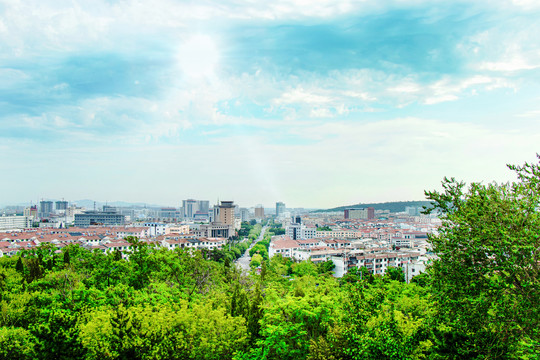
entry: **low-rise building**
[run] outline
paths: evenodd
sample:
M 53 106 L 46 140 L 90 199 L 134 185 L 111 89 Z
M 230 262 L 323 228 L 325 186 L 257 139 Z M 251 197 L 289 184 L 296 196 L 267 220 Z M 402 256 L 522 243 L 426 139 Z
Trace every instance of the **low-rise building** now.
M 23 229 L 32 227 L 32 217 L 26 216 L 7 216 L 3 215 L 5 216 L 0 216 L 0 230 L 8 230 Z

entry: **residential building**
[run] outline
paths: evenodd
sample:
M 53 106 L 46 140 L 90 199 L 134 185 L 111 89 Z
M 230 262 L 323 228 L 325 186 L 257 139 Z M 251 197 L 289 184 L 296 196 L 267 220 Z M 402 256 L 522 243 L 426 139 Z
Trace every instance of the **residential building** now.
M 28 208 L 25 208 L 24 211 L 24 216 L 30 217 L 35 219 L 38 215 L 37 205 L 33 205 Z
M 282 202 L 276 202 L 276 218 L 277 218 L 282 214 L 285 212 L 285 204 Z
M 58 211 L 63 211 L 67 210 L 68 206 L 68 202 L 63 200 L 61 201 L 56 201 L 55 204 L 55 210 Z
M 45 218 L 50 216 L 53 212 L 53 202 L 51 201 L 40 201 L 39 217 L 41 218 Z

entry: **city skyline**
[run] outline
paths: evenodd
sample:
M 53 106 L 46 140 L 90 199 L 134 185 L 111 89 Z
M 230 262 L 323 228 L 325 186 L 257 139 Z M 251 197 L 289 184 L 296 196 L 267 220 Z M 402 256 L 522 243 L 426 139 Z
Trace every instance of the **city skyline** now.
M 370 202 L 424 200 L 423 190 L 438 189 L 445 175 L 467 181 L 507 181 L 514 176 L 504 165 L 534 162 L 540 140 L 540 45 L 537 40 L 540 3 L 523 0 L 487 2 L 471 1 L 434 2 L 424 1 L 321 1 L 314 4 L 300 0 L 263 3 L 228 1 L 196 3 L 162 0 L 150 2 L 12 1 L 0 7 L 0 166 L 2 170 L 0 204 L 7 205 L 43 198 L 138 202 L 176 206 L 184 199 L 229 199 L 244 205 L 287 203 L 287 207 L 324 208 Z

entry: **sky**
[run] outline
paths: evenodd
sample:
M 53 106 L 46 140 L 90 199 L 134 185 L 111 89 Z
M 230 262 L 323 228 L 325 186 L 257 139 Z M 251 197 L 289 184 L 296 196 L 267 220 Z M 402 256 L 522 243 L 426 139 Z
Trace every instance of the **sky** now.
M 146 0 L 0 0 L 0 204 L 5 205 L 52 199 L 144 202 L 179 207 L 182 199 L 231 200 L 243 206 L 272 205 L 281 200 L 289 207 L 324 208 L 360 203 L 425 199 L 424 190 L 441 190 L 441 180 L 446 176 L 466 181 L 499 182 L 514 179 L 506 164 L 535 163 L 540 141 L 540 3 L 534 0 L 495 1 L 351 0 L 277 0 L 269 1 L 237 0 L 199 1 Z

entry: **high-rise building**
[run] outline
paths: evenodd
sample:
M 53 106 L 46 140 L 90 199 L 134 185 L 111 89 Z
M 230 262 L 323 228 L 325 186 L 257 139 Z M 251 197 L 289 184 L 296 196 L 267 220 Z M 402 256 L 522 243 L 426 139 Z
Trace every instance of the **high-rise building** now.
M 242 222 L 248 221 L 250 220 L 250 216 L 249 209 L 245 208 L 240 208 L 240 217 Z
M 51 201 L 40 201 L 39 217 L 44 218 L 50 216 L 53 212 L 53 202 Z
M 215 211 L 217 208 L 218 213 L 215 217 L 215 222 L 219 222 L 220 223 L 234 226 L 234 220 L 235 218 L 234 213 L 235 207 L 233 203 L 233 201 L 221 201 L 220 205 L 214 207 Z
M 264 208 L 261 204 L 260 206 L 255 207 L 255 218 L 258 219 L 264 219 L 265 215 L 264 214 Z
M 183 212 L 183 217 L 186 219 L 193 219 L 194 215 L 197 211 L 198 209 L 198 205 L 196 200 L 192 199 L 187 199 L 189 200 L 183 200 L 182 204 Z
M 196 212 L 209 214 L 208 213 L 209 211 L 209 201 L 207 200 L 198 200 L 197 202 L 198 208 Z
M 208 217 L 209 209 L 209 200 L 201 200 L 189 199 L 187 200 L 183 200 L 182 205 L 182 215 L 184 219 L 193 219 L 197 216 L 198 217 L 205 216 L 203 217 Z
M 55 209 L 56 211 L 67 210 L 68 206 L 68 202 L 63 200 L 61 201 L 56 201 L 55 204 Z
M 277 202 L 276 205 L 276 217 L 278 217 L 285 212 L 285 204 L 282 202 Z

